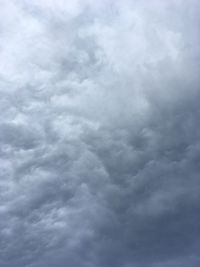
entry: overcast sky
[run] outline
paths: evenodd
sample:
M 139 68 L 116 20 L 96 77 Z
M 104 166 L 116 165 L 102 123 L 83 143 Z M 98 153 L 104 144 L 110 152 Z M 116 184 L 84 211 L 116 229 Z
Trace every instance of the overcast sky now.
M 0 0 L 0 267 L 200 267 L 200 262 L 200 1 L 195 0 L 32 0 Z

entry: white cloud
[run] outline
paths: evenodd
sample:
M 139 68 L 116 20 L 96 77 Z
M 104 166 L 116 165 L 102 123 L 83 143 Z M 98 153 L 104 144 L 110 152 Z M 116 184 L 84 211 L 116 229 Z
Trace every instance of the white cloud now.
M 66 261 L 70 267 L 131 266 L 171 266 L 184 260 L 192 267 L 198 265 L 199 234 L 197 225 L 199 218 L 199 146 L 199 57 L 198 2 L 194 0 L 185 2 L 172 0 L 166 2 L 160 1 L 113 1 L 109 0 L 96 2 L 88 0 L 66 1 L 11 1 L 1 1 L 0 18 L 0 169 L 0 266 L 5 267 L 17 266 L 24 267 L 66 266 Z

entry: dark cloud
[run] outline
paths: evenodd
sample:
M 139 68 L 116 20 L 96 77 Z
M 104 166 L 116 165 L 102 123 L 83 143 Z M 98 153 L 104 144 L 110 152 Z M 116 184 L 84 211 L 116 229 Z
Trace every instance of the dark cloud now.
M 106 0 L 98 3 L 88 0 L 70 2 L 62 0 L 56 1 L 3 1 L 1 2 L 0 19 L 0 113 L 0 267 L 51 267 L 55 266 L 86 267 L 149 267 L 199 266 L 200 228 L 200 183 L 199 178 L 200 168 L 199 85 L 199 4 L 197 0 L 187 1 L 118 1 Z

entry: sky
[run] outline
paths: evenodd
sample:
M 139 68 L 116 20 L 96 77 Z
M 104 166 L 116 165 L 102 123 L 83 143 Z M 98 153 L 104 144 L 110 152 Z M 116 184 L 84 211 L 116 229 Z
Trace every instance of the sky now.
M 200 2 L 196 0 L 73 0 L 0 0 L 0 267 L 127 267 L 196 267 L 200 266 L 200 97 Z

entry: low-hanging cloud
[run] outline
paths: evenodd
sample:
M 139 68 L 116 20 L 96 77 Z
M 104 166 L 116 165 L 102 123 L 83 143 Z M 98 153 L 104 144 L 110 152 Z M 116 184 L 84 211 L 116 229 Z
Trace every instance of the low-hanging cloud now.
M 200 166 L 200 130 L 199 123 L 200 113 L 199 102 L 200 98 L 199 83 L 200 54 L 199 47 L 199 4 L 198 0 L 140 1 L 105 1 L 78 0 L 71 2 L 63 0 L 31 0 L 1 0 L 0 6 L 0 200 L 0 267 L 7 267 L 104 267 L 149 267 L 200 266 L 199 248 L 200 244 L 199 222 L 200 218 L 200 182 L 199 178 Z

